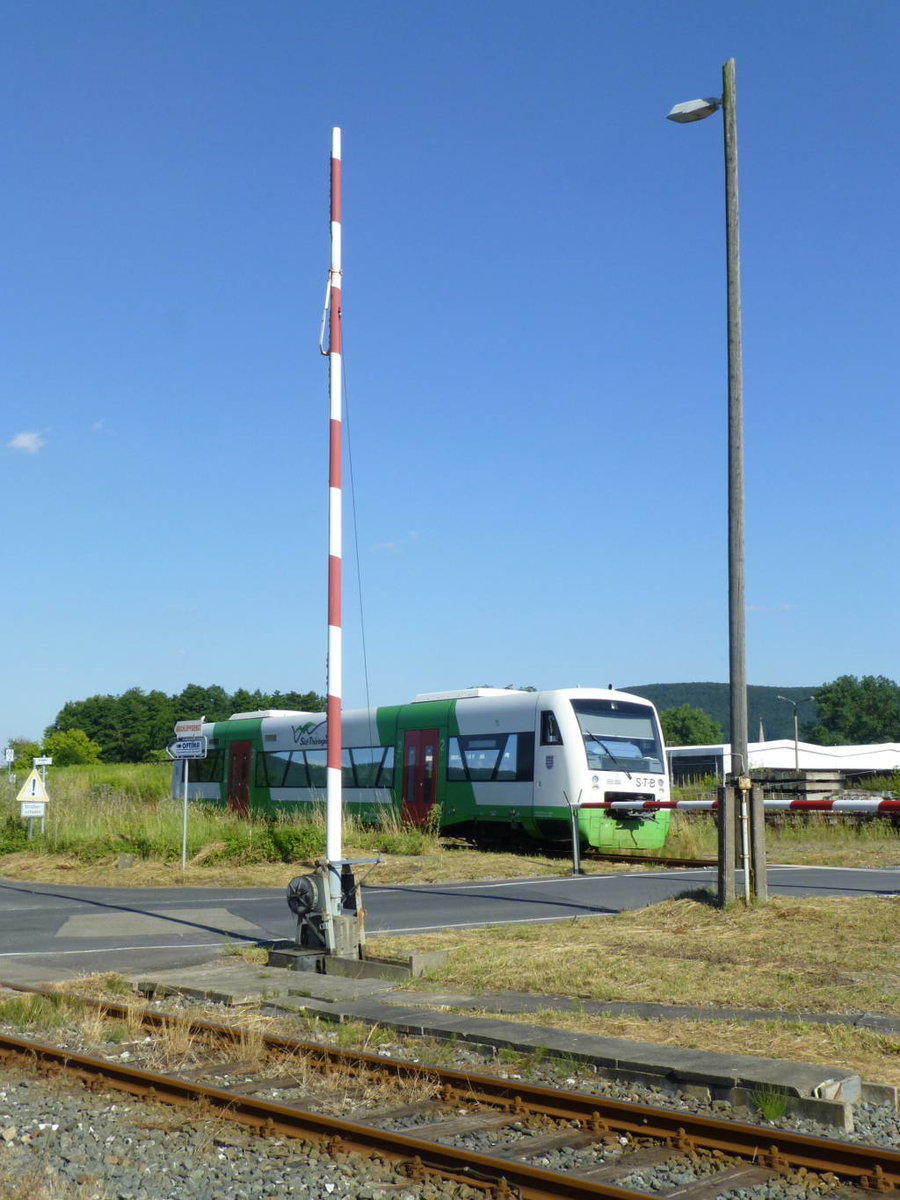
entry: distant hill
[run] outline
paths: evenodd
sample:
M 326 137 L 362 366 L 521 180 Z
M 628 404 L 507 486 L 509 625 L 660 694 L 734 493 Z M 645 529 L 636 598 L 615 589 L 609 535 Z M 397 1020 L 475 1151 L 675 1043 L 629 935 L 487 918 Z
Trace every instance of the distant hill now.
M 659 711 L 686 704 L 703 710 L 722 726 L 724 742 L 730 741 L 730 693 L 728 684 L 711 682 L 633 685 L 622 689 L 650 699 Z M 817 685 L 806 687 L 777 687 L 748 685 L 748 729 L 749 741 L 759 741 L 760 721 L 763 726 L 765 740 L 793 738 L 793 710 L 791 705 L 776 698 L 780 695 L 795 701 L 804 701 L 813 694 Z M 817 723 L 816 707 L 814 703 L 798 703 L 798 714 L 801 740 L 804 729 Z

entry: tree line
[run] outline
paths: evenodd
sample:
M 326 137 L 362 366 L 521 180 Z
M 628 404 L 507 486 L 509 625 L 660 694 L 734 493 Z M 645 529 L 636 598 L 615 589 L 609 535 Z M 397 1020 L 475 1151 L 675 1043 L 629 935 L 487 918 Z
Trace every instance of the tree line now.
M 884 676 L 861 676 L 844 675 L 807 693 L 811 702 L 812 719 L 804 721 L 798 709 L 800 739 L 818 745 L 858 745 L 900 742 L 900 685 Z M 704 708 L 686 703 L 659 711 L 667 746 L 716 744 L 726 740 L 719 722 Z M 767 691 L 780 692 L 799 702 L 803 698 L 794 695 L 799 689 L 768 688 Z M 750 728 L 750 740 L 756 740 L 756 730 Z M 707 687 L 724 688 L 728 685 L 701 685 Z M 785 706 L 791 716 L 790 706 Z
M 67 746 L 74 731 L 80 731 L 98 748 L 95 758 L 86 761 L 121 762 L 142 762 L 165 757 L 165 747 L 172 741 L 175 722 L 184 719 L 203 717 L 209 721 L 226 720 L 235 713 L 272 709 L 283 709 L 317 712 L 326 710 L 325 698 L 316 692 L 278 691 L 270 693 L 242 688 L 230 693 L 218 685 L 204 686 L 189 683 L 180 693 L 168 695 L 158 690 L 146 691 L 136 686 L 119 695 L 99 695 L 67 702 L 44 733 L 44 749 L 55 740 L 60 751 L 59 735 L 68 735 Z
M 53 757 L 57 766 L 98 762 L 139 762 L 165 758 L 165 748 L 172 740 L 175 721 L 203 716 L 209 721 L 224 720 L 235 713 L 272 709 L 324 712 L 326 698 L 315 692 L 277 691 L 269 693 L 241 688 L 230 694 L 222 686 L 190 684 L 174 695 L 134 687 L 119 695 L 98 695 L 66 703 L 46 730 L 42 743 L 23 738 L 11 739 L 17 770 L 30 765 L 31 758 L 43 754 Z M 900 685 L 884 676 L 842 676 L 811 691 L 814 720 L 800 723 L 800 739 L 820 745 L 874 744 L 900 741 Z M 685 703 L 666 708 L 658 705 L 666 743 L 671 746 L 714 744 L 727 740 L 720 723 L 702 707 Z M 677 685 L 653 685 L 632 690 L 649 698 L 654 687 L 673 687 Z M 783 688 L 781 693 L 791 695 L 798 689 Z

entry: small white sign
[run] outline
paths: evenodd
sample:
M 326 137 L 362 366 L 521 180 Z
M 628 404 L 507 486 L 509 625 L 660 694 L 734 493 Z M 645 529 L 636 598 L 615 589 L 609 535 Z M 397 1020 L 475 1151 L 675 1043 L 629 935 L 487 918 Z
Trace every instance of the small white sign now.
M 207 753 L 207 737 L 182 738 L 169 745 L 169 753 L 176 759 L 186 759 L 205 758 Z
M 176 722 L 174 728 L 175 736 L 178 740 L 198 737 L 202 735 L 202 731 L 203 723 L 202 719 L 191 719 Z
M 12 763 L 15 758 L 15 750 L 11 747 L 7 747 L 5 750 L 5 761 L 8 763 Z
M 20 804 L 20 814 L 21 818 L 31 818 L 38 817 L 43 819 L 46 811 L 46 801 L 38 800 L 40 801 L 22 801 Z
M 32 769 L 17 795 L 17 802 L 22 803 L 29 801 L 40 801 L 47 804 L 49 797 L 45 785 L 37 769 Z
M 53 761 L 52 757 L 37 757 L 33 759 L 33 766 L 36 767 L 48 766 L 52 765 Z

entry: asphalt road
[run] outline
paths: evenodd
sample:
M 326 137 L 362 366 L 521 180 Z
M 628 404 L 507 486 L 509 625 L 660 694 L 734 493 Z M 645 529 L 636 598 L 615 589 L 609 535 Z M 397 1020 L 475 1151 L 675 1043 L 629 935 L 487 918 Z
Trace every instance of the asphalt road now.
M 100 971 L 129 972 L 197 964 L 220 957 L 223 947 L 294 938 L 295 924 L 281 889 L 143 889 L 53 886 L 0 879 L 0 981 L 24 983 L 67 978 Z M 364 889 L 367 933 L 371 935 L 571 919 L 578 916 L 599 918 L 716 885 L 713 869 L 699 869 L 436 885 L 371 886 Z M 828 895 L 835 896 L 900 895 L 900 868 L 876 869 L 774 866 L 769 868 L 769 886 L 773 894 L 793 896 Z

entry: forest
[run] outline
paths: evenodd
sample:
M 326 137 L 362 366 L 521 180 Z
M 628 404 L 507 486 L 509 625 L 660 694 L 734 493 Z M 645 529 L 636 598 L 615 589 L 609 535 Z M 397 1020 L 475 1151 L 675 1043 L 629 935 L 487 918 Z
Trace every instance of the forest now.
M 285 709 L 316 712 L 325 710 L 325 698 L 316 692 L 278 691 L 269 693 L 241 688 L 230 694 L 220 685 L 188 684 L 180 693 L 169 695 L 157 690 L 146 691 L 135 686 L 119 695 L 97 695 L 67 702 L 45 732 L 44 745 L 56 735 L 81 730 L 99 749 L 95 759 L 104 762 L 142 762 L 165 757 L 165 747 L 172 741 L 175 721 L 199 717 L 212 721 L 227 719 L 235 713 L 274 709 Z
M 20 737 L 11 740 L 16 763 L 25 764 L 40 753 L 52 757 L 57 765 L 148 762 L 164 759 L 177 720 L 201 717 L 211 721 L 227 719 L 235 713 L 277 709 L 312 712 L 325 711 L 325 697 L 314 691 L 265 691 L 240 688 L 230 694 L 221 686 L 192 684 L 175 694 L 133 687 L 118 695 L 106 694 L 66 702 L 39 742 Z M 900 685 L 883 676 L 843 676 L 814 688 L 752 685 L 748 687 L 749 736 L 751 741 L 793 737 L 793 712 L 796 703 L 800 739 L 822 745 L 900 743 Z M 729 687 L 726 683 L 643 684 L 623 689 L 648 698 L 658 707 L 668 745 L 705 744 L 729 740 Z

